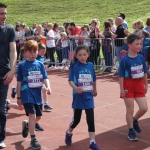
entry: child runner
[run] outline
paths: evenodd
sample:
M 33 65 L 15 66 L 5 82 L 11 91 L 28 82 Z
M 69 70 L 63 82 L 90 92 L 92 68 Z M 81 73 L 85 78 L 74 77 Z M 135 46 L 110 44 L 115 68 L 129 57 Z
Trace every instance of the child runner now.
M 145 96 L 145 95 L 147 92 L 148 87 L 147 80 L 147 70 L 145 62 L 143 56 L 140 54 L 138 54 L 140 51 L 142 47 L 141 44 L 142 44 L 141 39 L 138 35 L 132 34 L 127 37 L 127 41 L 129 49 L 129 51 L 127 55 L 121 60 L 120 65 L 119 71 L 120 91 L 120 97 L 123 98 L 126 106 L 126 119 L 129 130 L 128 135 L 129 140 L 138 140 L 137 135 L 136 137 L 136 132 L 140 134 L 141 130 L 138 124 L 138 119 L 144 115 L 147 111 L 148 107 L 147 106 L 147 102 Z M 135 100 L 139 107 L 139 109 L 133 117 L 134 109 L 134 100 Z
M 44 105 L 44 111 L 51 111 L 52 107 L 48 104 L 47 89 L 45 85 L 43 83 L 42 90 L 42 94 Z M 38 45 L 38 55 L 36 59 L 43 63 L 44 65 L 44 56 L 46 52 L 46 46 L 44 44 L 40 43 Z
M 18 105 L 23 105 L 27 116 L 29 116 L 29 122 L 26 120 L 25 119 L 22 123 L 22 135 L 25 139 L 28 135 L 28 130 L 29 130 L 31 138 L 30 146 L 34 149 L 37 149 L 41 147 L 41 146 L 37 140 L 35 134 L 35 123 L 39 121 L 41 119 L 42 113 L 42 107 L 41 90 L 43 83 L 44 83 L 47 89 L 47 94 L 50 94 L 51 92 L 50 85 L 46 71 L 44 65 L 40 61 L 36 60 L 38 45 L 36 41 L 35 41 L 30 40 L 26 42 L 24 46 L 24 51 L 26 52 L 27 58 L 25 61 L 21 62 L 18 66 L 17 88 L 17 101 Z
M 82 110 L 85 110 L 86 114 L 87 121 L 89 134 L 90 140 L 90 150 L 100 150 L 100 148 L 96 145 L 95 138 L 95 134 L 94 115 L 94 101 L 93 97 L 97 96 L 96 81 L 96 77 L 93 64 L 91 62 L 87 62 L 87 60 L 89 56 L 89 49 L 88 47 L 84 45 L 81 45 L 76 48 L 75 55 L 74 63 L 72 64 L 70 68 L 69 79 L 69 83 L 70 85 L 73 89 L 73 100 L 72 107 L 74 111 L 73 118 L 71 123 L 66 133 L 65 141 L 66 145 L 71 145 L 72 143 L 72 137 L 73 133 L 72 133 L 74 129 L 78 124 L 79 123 L 81 118 Z

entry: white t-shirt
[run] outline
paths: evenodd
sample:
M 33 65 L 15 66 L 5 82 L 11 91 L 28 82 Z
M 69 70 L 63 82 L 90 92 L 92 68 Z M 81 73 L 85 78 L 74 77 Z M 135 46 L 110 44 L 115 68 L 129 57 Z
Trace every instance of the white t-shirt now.
M 19 35 L 19 37 L 23 38 L 25 35 L 25 31 L 24 30 L 20 30 Z M 20 43 L 24 43 L 24 40 L 20 39 L 19 41 Z
M 63 48 L 68 46 L 68 40 L 61 40 L 62 45 L 62 49 Z
M 53 39 L 49 39 L 51 40 L 47 40 L 46 43 L 47 47 L 50 48 L 55 47 L 55 40 Z M 55 37 L 54 32 L 52 29 L 47 33 L 47 36 L 53 37 L 54 38 Z

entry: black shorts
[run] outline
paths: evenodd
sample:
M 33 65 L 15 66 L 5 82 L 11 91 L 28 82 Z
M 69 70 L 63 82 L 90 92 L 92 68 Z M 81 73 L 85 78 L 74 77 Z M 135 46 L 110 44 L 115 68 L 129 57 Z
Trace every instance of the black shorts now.
M 24 106 L 24 107 L 27 117 L 29 113 L 34 114 L 37 116 L 42 116 L 42 105 L 38 105 L 33 103 L 27 103 L 23 104 Z

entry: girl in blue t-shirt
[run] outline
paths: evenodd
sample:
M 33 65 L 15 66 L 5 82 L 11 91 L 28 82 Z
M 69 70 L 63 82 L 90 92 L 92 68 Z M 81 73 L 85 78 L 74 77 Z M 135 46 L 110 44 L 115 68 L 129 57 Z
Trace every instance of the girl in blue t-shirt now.
M 96 81 L 96 77 L 93 64 L 91 62 L 87 62 L 87 60 L 89 56 L 89 51 L 88 47 L 84 45 L 81 45 L 76 48 L 75 55 L 74 63 L 70 66 L 69 80 L 68 80 L 70 85 L 73 89 L 73 98 L 72 107 L 74 112 L 72 121 L 66 133 L 65 141 L 66 145 L 71 145 L 72 143 L 72 137 L 74 128 L 79 124 L 81 118 L 82 110 L 85 110 L 88 127 L 89 134 L 90 140 L 90 150 L 100 150 L 100 148 L 96 145 L 95 138 L 95 134 L 94 115 L 94 101 L 93 97 L 97 96 Z

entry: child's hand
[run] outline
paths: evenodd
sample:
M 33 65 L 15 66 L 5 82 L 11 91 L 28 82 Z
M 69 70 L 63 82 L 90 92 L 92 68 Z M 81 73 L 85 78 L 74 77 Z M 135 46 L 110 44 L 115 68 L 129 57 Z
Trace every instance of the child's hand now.
M 51 93 L 51 89 L 49 88 L 47 88 L 47 94 L 50 95 Z
M 97 90 L 94 90 L 93 92 L 93 96 L 96 97 L 97 95 Z
M 124 89 L 120 91 L 120 98 L 124 98 L 125 97 L 125 93 Z
M 83 89 L 79 87 L 78 87 L 74 90 L 79 94 L 83 93 Z
M 145 88 L 145 95 L 147 93 L 148 87 L 147 86 L 143 87 Z
M 22 100 L 21 99 L 17 99 L 17 103 L 21 108 L 22 104 Z

